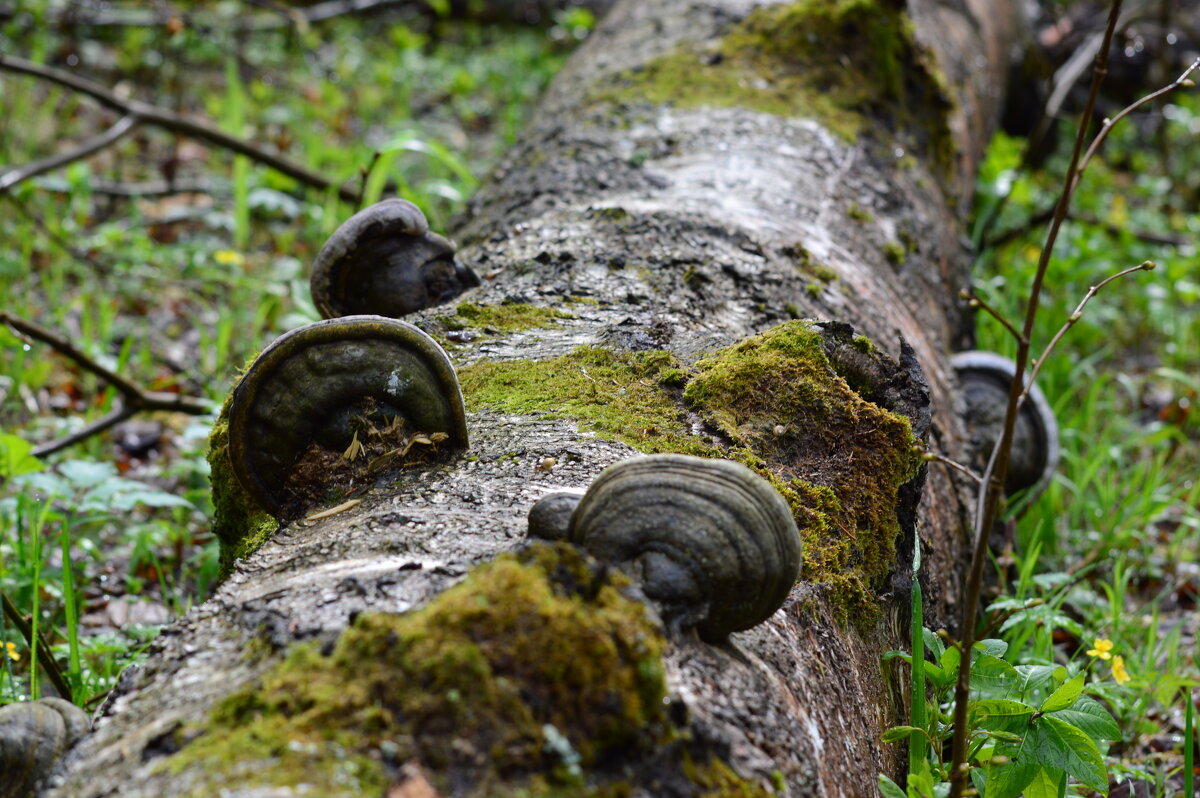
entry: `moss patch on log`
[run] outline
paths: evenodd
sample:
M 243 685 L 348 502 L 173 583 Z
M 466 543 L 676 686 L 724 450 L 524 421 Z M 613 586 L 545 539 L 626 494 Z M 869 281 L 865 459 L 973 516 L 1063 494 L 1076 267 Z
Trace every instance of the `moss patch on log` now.
M 259 507 L 243 488 L 234 474 L 228 451 L 228 413 L 233 394 L 231 390 L 210 433 L 208 456 L 214 513 L 212 529 L 219 542 L 219 556 L 220 578 L 227 576 L 236 560 L 248 556 L 260 547 L 279 527 L 278 521 Z
M 504 556 L 473 570 L 466 580 L 419 610 L 403 615 L 361 614 L 326 656 L 312 644 L 298 645 L 258 683 L 223 700 L 203 726 L 178 732 L 184 749 L 162 763 L 195 795 L 212 795 L 227 787 L 307 785 L 314 795 L 383 795 L 406 763 L 418 762 L 445 795 L 623 795 L 630 789 L 621 779 L 590 775 L 601 772 L 615 776 L 650 752 L 670 750 L 679 734 L 667 718 L 662 658 L 666 642 L 641 603 L 622 594 L 628 580 L 563 543 Z M 741 780 L 719 761 L 696 771 L 697 795 L 762 795 L 766 792 L 734 791 Z
M 548 326 L 557 320 L 573 318 L 572 314 L 552 308 L 520 303 L 503 303 L 496 305 L 482 305 L 464 302 L 456 306 L 454 316 L 437 317 L 449 330 L 465 329 L 469 327 L 481 329 L 491 333 L 503 333 L 518 332 Z
M 565 417 L 578 420 L 582 429 L 611 440 L 619 440 L 645 453 L 674 452 L 711 456 L 714 450 L 687 433 L 680 404 L 675 397 L 686 375 L 679 361 L 665 350 L 633 353 L 584 346 L 567 355 L 540 361 L 522 360 L 476 364 L 462 369 L 459 375 L 468 411 L 475 411 L 485 407 L 516 414 L 543 413 L 553 418 Z
M 867 401 L 838 374 L 826 356 L 821 332 L 805 322 L 788 322 L 699 361 L 683 395 L 685 400 L 732 440 L 732 455 L 766 476 L 790 503 L 804 542 L 803 579 L 829 587 L 835 608 L 844 615 L 870 620 L 878 615 L 875 593 L 890 570 L 900 529 L 897 511 L 899 487 L 913 478 L 921 466 L 908 419 Z
M 619 75 L 616 85 L 600 89 L 600 98 L 673 104 L 684 107 L 741 107 L 782 116 L 817 118 L 849 142 L 871 127 L 871 120 L 883 121 L 891 130 L 905 130 L 942 169 L 952 167 L 954 146 L 947 118 L 954 104 L 931 54 L 918 43 L 903 3 L 895 0 L 804 0 L 756 8 L 714 43 L 688 46 Z

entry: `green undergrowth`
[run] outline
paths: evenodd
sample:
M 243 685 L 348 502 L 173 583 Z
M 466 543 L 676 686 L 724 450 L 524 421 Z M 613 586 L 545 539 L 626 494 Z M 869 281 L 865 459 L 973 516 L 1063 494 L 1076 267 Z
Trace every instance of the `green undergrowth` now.
M 497 305 L 480 305 L 464 302 L 456 306 L 454 316 L 438 318 L 448 329 L 455 330 L 469 328 L 477 328 L 494 333 L 509 333 L 549 326 L 557 320 L 573 318 L 571 314 L 557 309 L 521 303 L 504 303 Z
M 804 322 L 789 322 L 739 343 L 700 361 L 683 397 L 733 442 L 732 455 L 764 474 L 790 503 L 805 546 L 802 579 L 830 587 L 834 608 L 844 617 L 853 616 L 868 621 L 878 616 L 875 593 L 892 566 L 899 529 L 897 489 L 915 476 L 920 465 L 908 419 L 863 399 L 834 369 L 825 355 L 821 334 Z
M 854 140 L 876 120 L 910 133 L 943 169 L 952 166 L 953 145 L 947 121 L 952 104 L 932 55 L 916 41 L 912 23 L 901 4 L 882 0 L 803 0 L 757 8 L 726 32 L 715 45 L 692 45 L 668 54 L 619 76 L 617 86 L 605 89 L 606 95 L 620 100 L 668 103 L 683 107 L 741 107 L 778 115 L 817 118 L 849 142 Z
M 469 412 L 486 407 L 509 413 L 545 413 L 551 416 L 577 419 L 582 430 L 625 443 L 643 452 L 679 452 L 699 455 L 710 454 L 712 449 L 687 433 L 680 405 L 672 396 L 671 387 L 680 384 L 685 375 L 679 360 L 666 351 L 630 353 L 585 346 L 563 356 L 540 361 L 523 360 L 475 364 L 461 370 L 459 376 Z
M 466 580 L 419 610 L 404 615 L 361 614 L 326 656 L 313 644 L 299 644 L 255 684 L 225 699 L 200 728 L 181 730 L 179 739 L 196 738 L 161 766 L 187 780 L 192 795 L 208 795 L 227 787 L 306 785 L 315 795 L 384 794 L 404 763 L 418 762 L 444 795 L 628 795 L 630 787 L 618 777 L 640 757 L 675 743 L 680 733 L 667 719 L 662 657 L 666 641 L 639 601 L 623 596 L 627 578 L 599 566 L 571 546 L 559 544 L 504 555 L 473 570 Z M 708 795 L 759 795 L 722 764 L 712 762 L 694 773 Z

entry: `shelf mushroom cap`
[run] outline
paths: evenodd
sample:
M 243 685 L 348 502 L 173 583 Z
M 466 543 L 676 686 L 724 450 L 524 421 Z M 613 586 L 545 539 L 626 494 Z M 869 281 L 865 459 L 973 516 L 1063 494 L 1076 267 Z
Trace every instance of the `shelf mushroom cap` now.
M 965 407 L 964 419 L 976 460 L 985 464 L 1002 432 L 1009 391 L 1016 372 L 1016 365 L 1012 360 L 992 352 L 974 350 L 955 353 L 949 360 L 963 388 Z M 1059 459 L 1059 438 L 1056 418 L 1043 392 L 1034 383 L 1019 412 L 1004 492 L 1010 496 L 1020 491 L 1026 491 L 1028 500 L 1032 501 L 1043 492 L 1051 480 Z
M 400 320 L 361 315 L 321 321 L 287 332 L 264 349 L 235 388 L 229 410 L 229 458 L 234 473 L 245 490 L 265 510 L 275 515 L 284 502 L 285 485 L 298 459 L 314 442 L 331 451 L 343 451 L 352 441 L 354 420 L 366 399 L 374 401 L 380 418 L 402 418 L 408 430 L 447 434 L 446 446 L 464 450 L 468 444 L 463 398 L 452 364 L 443 349 L 421 329 Z
M 314 303 L 324 318 L 363 314 L 374 314 L 396 318 L 449 301 L 480 282 L 472 270 L 455 259 L 456 246 L 449 239 L 430 231 L 426 217 L 416 205 L 403 199 L 387 199 L 354 214 L 331 235 L 315 259 L 310 283 Z

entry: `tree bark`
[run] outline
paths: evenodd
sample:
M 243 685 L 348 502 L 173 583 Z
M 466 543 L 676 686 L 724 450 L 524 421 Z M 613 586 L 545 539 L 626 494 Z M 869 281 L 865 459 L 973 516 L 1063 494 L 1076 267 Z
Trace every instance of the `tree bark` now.
M 798 316 L 846 321 L 897 360 L 902 339 L 913 348 L 932 395 L 931 448 L 961 459 L 964 449 L 947 355 L 970 342 L 971 321 L 958 293 L 968 280 L 959 218 L 969 203 L 973 171 L 999 110 L 1008 54 L 1019 28 L 1009 3 L 981 0 L 911 1 L 909 10 L 921 48 L 900 61 L 913 115 L 880 101 L 867 110 L 877 121 L 848 137 L 836 111 L 810 114 L 769 97 L 773 83 L 811 74 L 750 55 L 755 28 L 793 6 L 744 0 L 641 0 L 619 4 L 556 80 L 523 138 L 472 202 L 460 229 L 461 257 L 489 278 L 467 300 L 480 307 L 512 302 L 570 309 L 570 317 L 539 328 L 479 337 L 452 350 L 457 365 L 560 357 L 585 344 L 620 352 L 665 349 L 691 368 L 701 357 Z M 61 796 L 184 796 L 204 783 L 194 768 L 173 774 L 170 763 L 219 701 L 262 678 L 296 640 L 331 642 L 362 611 L 401 613 L 426 605 L 476 566 L 522 543 L 527 510 L 540 495 L 562 488 L 585 488 L 604 467 L 638 451 L 569 417 L 484 407 L 468 393 L 471 456 L 404 476 L 354 509 L 319 521 L 291 523 L 237 568 L 211 599 L 162 632 L 143 667 L 128 669 L 51 794 Z M 768 621 L 718 646 L 673 634 L 663 659 L 669 697 L 690 740 L 703 740 L 741 778 L 792 796 L 875 795 L 877 773 L 899 774 L 903 751 L 880 741 L 881 732 L 905 716 L 905 678 L 880 664 L 886 650 L 905 647 L 911 537 L 898 541 L 890 577 L 875 585 L 878 618 L 848 622 L 829 595 L 802 577 L 789 602 Z M 969 545 L 970 484 L 935 464 L 929 471 L 915 523 L 924 554 L 927 626 L 952 625 Z M 681 62 L 697 81 L 741 85 L 748 100 L 694 101 L 655 80 Z M 629 778 L 633 795 L 702 794 L 703 788 L 662 787 L 640 771 Z M 293 795 L 292 787 L 254 788 L 252 779 L 224 795 Z M 949 94 L 931 97 L 912 76 L 925 69 Z M 434 309 L 417 320 L 429 330 L 445 331 L 447 310 Z M 831 53 L 824 58 L 883 61 L 887 52 Z M 712 437 L 710 419 L 692 417 L 692 428 Z M 465 795 L 472 787 L 439 781 L 446 792 Z

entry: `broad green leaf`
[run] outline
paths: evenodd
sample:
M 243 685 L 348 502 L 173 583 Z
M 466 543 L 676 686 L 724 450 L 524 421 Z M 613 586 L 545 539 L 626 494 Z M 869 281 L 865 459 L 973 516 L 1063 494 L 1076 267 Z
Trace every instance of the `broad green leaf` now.
M 33 445 L 18 436 L 0 432 L 0 480 L 40 471 L 44 468 L 42 462 L 32 455 Z
M 1060 771 L 1043 767 L 1039 769 L 1035 776 L 1025 788 L 1024 793 L 1025 798 L 1060 798 L 1065 794 L 1066 774 Z
M 898 650 L 890 650 L 883 655 L 882 659 L 885 661 L 898 658 L 911 665 L 912 659 L 909 654 Z
M 1076 726 L 1051 715 L 1045 715 L 1036 722 L 1032 731 L 1027 737 L 1025 746 L 1022 752 L 1022 759 L 1028 757 L 1042 766 L 1062 770 L 1077 780 L 1101 792 L 1106 792 L 1108 784 L 1104 761 L 1095 742 Z
M 987 768 L 987 790 L 985 794 L 988 798 L 1016 798 L 1025 788 L 1035 776 L 1040 768 L 1036 763 L 1020 760 Z
M 950 647 L 945 649 L 939 658 L 942 668 L 948 672 L 957 671 L 961 658 L 960 650 L 954 647 Z
M 1066 677 L 1066 669 L 1059 665 L 1018 665 L 1015 669 L 1019 677 L 1019 693 L 1020 699 L 1028 703 L 1038 703 L 1057 689 L 1057 685 Z
M 977 657 L 980 657 L 989 655 L 998 658 L 1003 658 L 1008 648 L 1008 643 L 999 639 L 988 638 L 979 641 L 975 643 L 974 648 Z
M 975 701 L 971 703 L 971 713 L 983 715 L 1032 715 L 1036 710 L 1027 704 L 1023 704 L 1019 701 L 1014 701 L 1004 698 L 995 698 L 984 701 Z
M 971 669 L 971 697 L 988 698 L 1009 697 L 1019 685 L 1018 673 L 1009 663 L 995 656 L 983 653 L 974 662 Z
M 926 662 L 925 669 L 926 680 L 933 684 L 938 691 L 942 690 L 953 684 L 957 677 L 957 670 L 947 672 L 940 667 Z
M 1041 704 L 1040 711 L 1050 713 L 1068 708 L 1073 705 L 1082 692 L 1084 685 L 1084 674 L 1080 673 L 1065 682 Z
M 77 488 L 90 488 L 98 486 L 110 479 L 116 478 L 117 470 L 113 463 L 76 460 L 61 463 L 58 467 L 59 473 Z
M 905 792 L 893 781 L 885 775 L 880 774 L 879 777 L 879 789 L 883 798 L 907 798 Z
M 1110 740 L 1117 740 L 1122 739 L 1120 729 L 1113 717 L 1103 705 L 1087 696 L 1081 696 L 1074 705 L 1066 709 L 1053 712 L 1053 716 L 1072 724 L 1083 731 L 1095 740 L 1103 739 Z

